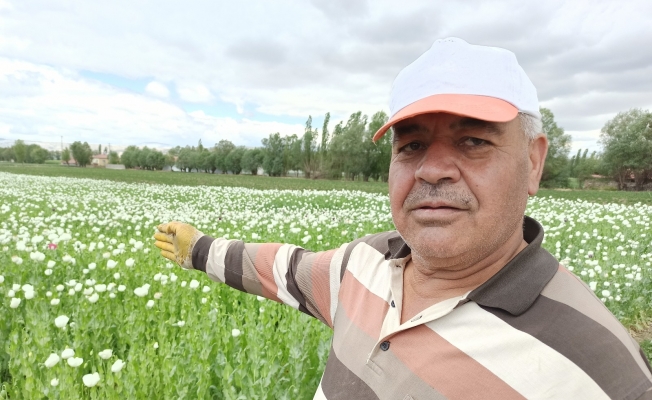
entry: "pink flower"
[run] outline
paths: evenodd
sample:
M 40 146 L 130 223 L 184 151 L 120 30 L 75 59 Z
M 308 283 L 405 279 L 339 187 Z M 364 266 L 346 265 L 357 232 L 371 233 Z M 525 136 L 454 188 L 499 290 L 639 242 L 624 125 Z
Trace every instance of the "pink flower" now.
M 53 243 L 49 243 L 47 247 L 48 247 L 49 250 L 55 250 L 57 248 L 57 244 Z

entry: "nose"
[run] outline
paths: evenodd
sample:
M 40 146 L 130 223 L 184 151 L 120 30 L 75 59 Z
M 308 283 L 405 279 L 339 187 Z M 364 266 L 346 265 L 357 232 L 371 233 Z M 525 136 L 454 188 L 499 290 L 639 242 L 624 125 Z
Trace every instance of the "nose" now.
M 449 181 L 449 183 L 455 183 L 460 179 L 461 175 L 459 167 L 459 159 L 457 153 L 451 144 L 443 143 L 440 141 L 435 141 L 429 145 L 428 149 L 424 153 L 415 170 L 415 179 L 418 181 L 424 181 L 433 184 L 443 181 Z

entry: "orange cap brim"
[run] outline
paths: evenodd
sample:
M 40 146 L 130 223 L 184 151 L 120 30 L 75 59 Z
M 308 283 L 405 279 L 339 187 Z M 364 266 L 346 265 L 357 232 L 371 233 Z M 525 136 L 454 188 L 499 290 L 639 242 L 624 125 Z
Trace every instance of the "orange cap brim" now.
M 417 101 L 401 109 L 384 125 L 374 134 L 373 141 L 375 142 L 382 137 L 391 126 L 398 122 L 418 115 L 430 113 L 442 112 L 494 122 L 507 122 L 512 120 L 518 115 L 518 109 L 510 103 L 494 97 L 476 95 L 456 94 L 440 94 L 427 97 Z

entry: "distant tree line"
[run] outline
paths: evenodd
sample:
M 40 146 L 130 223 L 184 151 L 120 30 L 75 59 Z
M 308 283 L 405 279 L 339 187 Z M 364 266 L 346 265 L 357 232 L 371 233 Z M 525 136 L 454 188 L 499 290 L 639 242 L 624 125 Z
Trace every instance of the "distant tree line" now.
M 47 160 L 53 159 L 54 155 L 49 151 L 36 144 L 26 144 L 21 140 L 16 140 L 13 146 L 4 148 L 0 148 L 0 161 L 12 161 L 22 163 L 28 163 L 43 164 Z
M 313 126 L 312 116 L 308 116 L 302 136 L 273 133 L 262 140 L 262 147 L 248 148 L 234 145 L 230 140 L 221 140 L 212 147 L 205 147 L 200 140 L 197 146 L 174 147 L 166 153 L 146 147 L 128 146 L 120 158 L 117 152 L 100 147 L 94 152 L 88 143 L 75 142 L 60 153 L 49 151 L 35 144 L 28 145 L 18 139 L 12 147 L 0 148 L 0 160 L 27 163 L 43 163 L 49 159 L 61 159 L 64 163 L 73 158 L 79 166 L 90 165 L 94 153 L 108 154 L 110 164 L 124 163 L 125 167 L 152 170 L 161 170 L 169 166 L 185 172 L 225 173 L 238 174 L 244 173 L 256 175 L 261 170 L 271 176 L 302 175 L 307 178 L 387 181 L 391 154 L 391 135 L 385 135 L 376 143 L 371 142 L 373 135 L 389 118 L 381 110 L 370 117 L 359 112 L 353 113 L 346 122 L 341 121 L 329 132 L 330 113 L 326 113 L 321 130 Z M 641 190 L 652 185 L 652 114 L 649 110 L 633 109 L 620 113 L 606 123 L 601 131 L 600 142 L 603 148 L 601 153 L 581 149 L 574 155 L 570 155 L 571 137 L 557 124 L 551 111 L 541 107 L 543 129 L 548 138 L 549 147 L 541 183 L 543 187 L 582 187 L 587 179 L 594 175 L 606 176 L 615 180 L 619 189 Z
M 304 134 L 300 137 L 294 134 L 282 136 L 279 132 L 270 134 L 267 138 L 262 139 L 262 148 L 247 148 L 235 145 L 228 140 L 221 140 L 212 147 L 204 147 L 200 140 L 197 146 L 175 147 L 167 153 L 175 159 L 174 164 L 179 170 L 187 172 L 226 173 L 238 174 L 243 173 L 257 175 L 260 168 L 269 176 L 286 176 L 293 173 L 297 176 L 301 173 L 306 178 L 314 178 L 376 180 L 387 181 L 391 149 L 390 136 L 385 137 L 375 144 L 371 140 L 374 134 L 387 120 L 387 115 L 383 112 L 377 112 L 370 119 L 358 112 L 351 115 L 346 123 L 340 122 L 335 126 L 333 132 L 329 132 L 330 113 L 326 114 L 321 130 L 312 126 L 312 117 L 308 117 L 305 126 Z
M 606 176 L 616 181 L 619 190 L 632 189 L 641 191 L 652 184 L 652 114 L 648 110 L 634 109 L 619 113 L 602 127 L 599 143 L 603 146 L 601 154 L 595 151 L 588 155 L 588 149 L 580 150 L 570 157 L 571 138 L 554 120 L 554 115 L 549 109 L 541 108 L 543 128 L 547 134 L 549 142 L 549 149 L 542 177 L 542 187 L 568 187 L 571 182 L 576 182 L 578 187 L 582 188 L 586 180 L 593 175 Z

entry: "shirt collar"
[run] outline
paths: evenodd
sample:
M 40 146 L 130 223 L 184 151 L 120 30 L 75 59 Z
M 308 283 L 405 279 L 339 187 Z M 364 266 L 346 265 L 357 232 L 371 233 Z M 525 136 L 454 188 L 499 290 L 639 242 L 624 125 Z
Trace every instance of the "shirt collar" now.
M 502 309 L 513 315 L 517 316 L 525 312 L 534 302 L 545 286 L 553 277 L 559 266 L 559 262 L 546 250 L 541 247 L 544 235 L 543 227 L 535 220 L 525 215 L 523 229 L 523 236 L 528 245 L 520 252 L 497 273 L 484 283 L 469 294 L 467 298 L 482 306 Z M 400 235 L 388 239 L 389 259 L 404 258 L 412 252 Z

